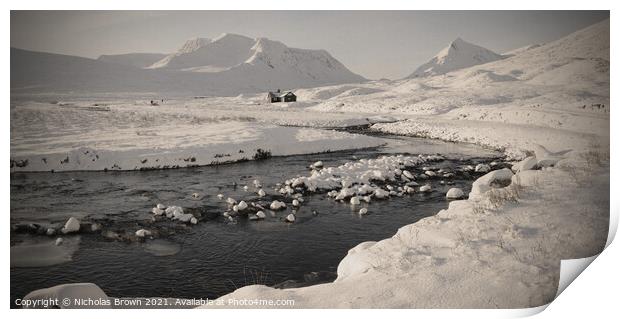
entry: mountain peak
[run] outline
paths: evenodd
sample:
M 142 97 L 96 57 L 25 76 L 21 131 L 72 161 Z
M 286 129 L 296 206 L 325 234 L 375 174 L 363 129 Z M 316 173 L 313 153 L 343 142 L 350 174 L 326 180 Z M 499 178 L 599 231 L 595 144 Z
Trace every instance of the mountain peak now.
M 477 45 L 468 42 L 458 37 L 443 49 L 434 57 L 431 60 L 417 68 L 409 77 L 423 77 L 444 74 L 453 71 L 477 65 L 497 61 L 505 57 L 492 51 Z
M 212 41 L 214 42 L 235 41 L 253 41 L 255 40 L 251 38 L 246 36 L 233 33 L 222 33 Z
M 207 38 L 196 37 L 186 41 L 182 47 L 176 52 L 179 53 L 188 53 L 193 52 L 203 47 L 212 42 L 211 39 Z

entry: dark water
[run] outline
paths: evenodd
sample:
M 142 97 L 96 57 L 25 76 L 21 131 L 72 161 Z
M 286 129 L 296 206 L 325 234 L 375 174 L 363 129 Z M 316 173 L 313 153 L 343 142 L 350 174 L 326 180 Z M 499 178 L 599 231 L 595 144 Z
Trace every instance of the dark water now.
M 294 224 L 283 223 L 281 219 L 289 213 L 290 208 L 262 221 L 251 221 L 241 218 L 234 224 L 221 217 L 202 222 L 159 239 L 142 242 L 122 242 L 106 240 L 98 233 L 80 235 L 81 241 L 70 262 L 46 267 L 11 267 L 11 303 L 31 291 L 60 284 L 76 282 L 94 282 L 110 296 L 121 297 L 169 296 L 192 298 L 215 298 L 248 284 L 258 283 L 272 285 L 288 280 L 306 282 L 310 272 L 321 272 L 321 278 L 311 283 L 333 279 L 339 262 L 351 248 L 362 242 L 380 240 L 391 236 L 401 227 L 433 214 L 446 207 L 445 192 L 451 187 L 461 187 L 468 193 L 472 180 L 454 179 L 455 185 L 441 185 L 438 179 L 431 181 L 433 192 L 429 194 L 417 194 L 361 205 L 353 210 L 350 205 L 327 200 L 325 194 L 307 195 Z M 34 222 L 45 225 L 62 225 L 70 216 L 103 223 L 105 228 L 122 229 L 133 232 L 151 218 L 150 208 L 159 203 L 220 213 L 226 210 L 225 202 L 217 199 L 218 192 L 238 200 L 255 198 L 254 192 L 245 192 L 241 187 L 259 178 L 268 194 L 274 194 L 273 185 L 291 177 L 308 174 L 307 165 L 321 159 L 328 166 L 338 165 L 356 158 L 374 158 L 393 149 L 375 149 L 275 158 L 259 161 L 217 166 L 158 171 L 124 172 L 15 173 L 11 175 L 11 224 Z M 452 154 L 450 159 L 432 165 L 439 167 L 450 167 L 489 160 L 492 153 L 474 147 L 409 138 L 409 152 Z M 28 235 L 11 233 L 11 243 L 16 245 Z M 356 212 L 362 207 L 367 207 L 370 214 L 360 217 Z M 206 195 L 200 201 L 192 198 L 194 192 Z M 267 196 L 264 200 L 269 202 L 274 198 Z

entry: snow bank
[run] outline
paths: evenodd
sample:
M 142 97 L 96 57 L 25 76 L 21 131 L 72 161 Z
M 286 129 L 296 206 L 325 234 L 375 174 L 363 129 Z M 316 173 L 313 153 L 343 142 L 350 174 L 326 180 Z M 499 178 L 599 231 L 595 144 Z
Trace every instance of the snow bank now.
M 503 187 L 509 185 L 514 175 L 510 169 L 505 168 L 503 169 L 490 172 L 479 178 L 472 184 L 472 188 L 469 197 L 472 200 L 477 200 L 483 197 L 481 196 L 494 187 Z
M 89 298 L 94 301 L 104 301 L 103 304 L 95 304 L 86 308 L 112 308 L 107 302 L 110 300 L 103 290 L 96 285 L 91 283 L 74 283 L 72 284 L 66 284 L 38 290 L 31 292 L 23 298 L 24 300 L 25 308 L 48 308 L 44 306 L 49 303 L 49 300 L 58 300 L 58 304 L 52 304 L 49 308 L 59 307 L 64 309 L 85 308 L 84 306 L 80 306 L 73 303 L 73 300 L 84 300 Z M 69 300 L 69 302 L 65 304 L 65 300 Z

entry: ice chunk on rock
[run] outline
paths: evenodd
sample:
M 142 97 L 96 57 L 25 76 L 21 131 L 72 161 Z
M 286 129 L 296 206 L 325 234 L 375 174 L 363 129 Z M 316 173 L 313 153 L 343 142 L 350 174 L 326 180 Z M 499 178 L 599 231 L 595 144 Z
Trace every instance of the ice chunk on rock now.
M 446 195 L 446 198 L 451 199 L 459 199 L 464 197 L 464 193 L 462 189 L 458 188 L 450 188 Z
M 62 229 L 62 233 L 66 234 L 70 233 L 77 232 L 80 230 L 80 222 L 77 218 L 73 217 L 70 217 L 68 221 L 67 221 Z

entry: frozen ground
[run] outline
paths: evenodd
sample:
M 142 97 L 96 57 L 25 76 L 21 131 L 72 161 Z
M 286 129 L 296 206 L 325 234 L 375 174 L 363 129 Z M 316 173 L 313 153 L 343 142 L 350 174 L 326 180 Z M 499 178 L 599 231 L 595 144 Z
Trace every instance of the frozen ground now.
M 592 256 L 600 252 L 606 244 L 609 223 L 609 19 L 556 41 L 516 52 L 508 58 L 436 76 L 397 81 L 381 81 L 299 90 L 299 103 L 276 105 L 256 105 L 260 96 L 194 101 L 183 107 L 210 115 L 249 116 L 261 125 L 278 124 L 324 126 L 362 124 L 379 120 L 372 130 L 479 144 L 502 150 L 516 160 L 532 154 L 539 169 L 522 171 L 510 180 L 499 180 L 489 185 L 490 176 L 477 182 L 476 191 L 468 200 L 453 201 L 447 210 L 402 228 L 393 237 L 377 242 L 365 242 L 350 250 L 338 267 L 338 279 L 333 283 L 294 289 L 276 289 L 258 285 L 244 287 L 220 299 L 294 299 L 298 308 L 433 308 L 516 308 L 540 306 L 553 300 L 557 290 L 560 260 Z M 28 144 L 14 142 L 13 136 L 20 136 L 12 118 L 12 158 L 15 146 Z M 163 118 L 183 108 L 156 113 Z M 225 103 L 224 111 L 205 106 Z M 231 106 L 236 99 L 241 106 Z

